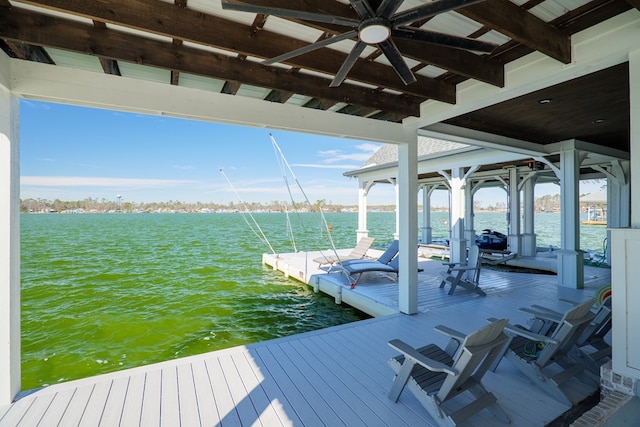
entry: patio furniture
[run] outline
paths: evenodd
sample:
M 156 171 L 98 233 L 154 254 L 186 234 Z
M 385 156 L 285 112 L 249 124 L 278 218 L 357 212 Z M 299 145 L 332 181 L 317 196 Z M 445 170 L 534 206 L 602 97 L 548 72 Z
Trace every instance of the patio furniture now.
M 322 256 L 317 258 L 314 258 L 313 261 L 321 265 L 333 264 L 333 263 L 346 260 L 350 260 L 361 259 L 365 257 L 366 253 L 371 246 L 375 238 L 367 237 L 361 237 L 357 244 L 350 253 L 343 256 L 333 255 Z
M 389 346 L 403 353 L 389 360 L 390 365 L 397 375 L 388 397 L 396 403 L 405 387 L 411 391 L 440 426 L 454 426 L 486 408 L 490 410 L 496 418 L 505 423 L 511 422 L 507 415 L 499 405 L 495 396 L 484 387 L 481 381 L 483 376 L 508 339 L 503 331 L 508 319 L 500 319 L 467 335 L 441 325 L 434 328 L 450 337 L 449 344 L 444 350 L 433 343 L 417 349 L 396 338 L 389 342 Z M 453 410 L 447 404 L 463 393 L 472 400 L 456 399 L 457 406 Z
M 610 359 L 611 355 L 611 345 L 605 338 L 609 334 L 612 325 L 611 296 L 605 298 L 595 312 L 594 318 L 581 334 L 576 341 L 574 351 L 570 352 L 570 356 L 579 363 L 583 364 L 594 377 L 599 378 L 600 374 L 600 366 Z M 555 311 L 539 305 L 533 305 L 532 308 L 523 308 L 520 310 L 532 315 L 530 330 L 547 335 L 556 328 L 563 315 Z M 576 302 L 565 301 L 575 306 Z
M 537 333 L 518 325 L 507 325 L 504 332 L 510 337 L 500 352 L 535 384 L 549 394 L 570 406 L 574 403 L 563 388 L 570 379 L 575 378 L 583 379 L 586 384 L 594 383 L 593 379 L 584 373 L 585 368 L 583 364 L 575 362 L 568 354 L 578 339 L 590 324 L 594 317 L 594 313 L 590 310 L 595 300 L 590 299 L 569 309 L 559 320 L 556 327 L 549 331 L 549 335 Z M 490 369 L 494 372 L 502 358 L 497 358 Z
M 442 264 L 448 266 L 447 270 L 443 275 L 443 280 L 441 281 L 440 288 L 444 288 L 446 283 L 450 283 L 449 295 L 453 294 L 457 286 L 459 286 L 476 293 L 482 296 L 486 296 L 486 293 L 480 289 L 479 284 L 480 271 L 481 267 L 479 246 L 475 245 L 469 246 L 467 261 L 466 263 L 455 263 L 451 262 Z

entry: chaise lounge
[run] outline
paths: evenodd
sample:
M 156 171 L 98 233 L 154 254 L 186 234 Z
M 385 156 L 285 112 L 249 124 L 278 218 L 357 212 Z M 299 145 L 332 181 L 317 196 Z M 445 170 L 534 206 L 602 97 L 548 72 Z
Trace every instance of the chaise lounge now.
M 366 255 L 366 253 L 371 246 L 375 238 L 367 237 L 361 237 L 357 244 L 350 253 L 343 256 L 335 255 L 324 255 L 318 258 L 314 258 L 313 261 L 321 265 L 333 264 L 337 262 L 348 260 L 354 260 L 363 259 Z

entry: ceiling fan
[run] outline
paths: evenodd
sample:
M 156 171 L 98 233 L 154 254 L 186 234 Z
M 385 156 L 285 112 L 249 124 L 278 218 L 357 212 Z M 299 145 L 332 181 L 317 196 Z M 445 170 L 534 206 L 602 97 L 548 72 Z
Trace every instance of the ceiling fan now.
M 416 78 L 404 60 L 401 53 L 392 38 L 400 38 L 428 44 L 439 44 L 454 48 L 487 53 L 492 52 L 498 45 L 470 38 L 424 30 L 411 25 L 440 14 L 483 1 L 485 0 L 436 0 L 423 5 L 397 12 L 404 0 L 348 0 L 360 19 L 306 11 L 252 4 L 248 1 L 238 0 L 221 0 L 223 9 L 312 21 L 348 27 L 350 28 L 345 32 L 264 61 L 263 63 L 268 65 L 287 60 L 343 40 L 356 38 L 357 42 L 336 74 L 330 86 L 335 88 L 341 84 L 364 50 L 368 45 L 375 46 L 385 55 L 405 85 L 415 82 Z

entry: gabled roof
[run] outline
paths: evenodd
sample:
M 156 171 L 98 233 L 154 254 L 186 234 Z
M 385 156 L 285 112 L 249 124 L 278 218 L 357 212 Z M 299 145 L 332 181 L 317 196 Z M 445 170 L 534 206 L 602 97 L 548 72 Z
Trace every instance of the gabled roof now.
M 583 203 L 593 203 L 606 204 L 607 202 L 607 192 L 606 190 L 602 190 L 594 193 L 587 194 L 583 196 L 580 197 L 580 202 Z
M 440 155 L 449 155 L 460 150 L 467 149 L 477 149 L 468 145 L 454 142 L 420 136 L 418 139 L 417 151 L 418 159 L 422 159 L 432 157 L 436 157 Z M 384 144 L 377 152 L 364 162 L 360 169 L 363 169 L 376 166 L 387 166 L 398 163 L 398 149 L 397 145 L 391 144 Z

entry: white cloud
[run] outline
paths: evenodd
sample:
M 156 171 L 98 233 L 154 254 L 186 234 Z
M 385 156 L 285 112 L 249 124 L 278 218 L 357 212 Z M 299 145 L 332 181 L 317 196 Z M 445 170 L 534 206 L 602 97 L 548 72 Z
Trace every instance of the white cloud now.
M 379 149 L 381 145 L 368 143 L 364 143 L 355 146 L 356 152 L 346 153 L 341 150 L 328 150 L 320 151 L 317 153 L 320 157 L 324 157 L 323 163 L 327 164 L 345 161 L 351 161 L 364 162 L 368 159 Z M 345 164 L 345 168 L 356 169 L 360 167 L 360 165 L 355 166 L 351 165 L 347 166 Z

